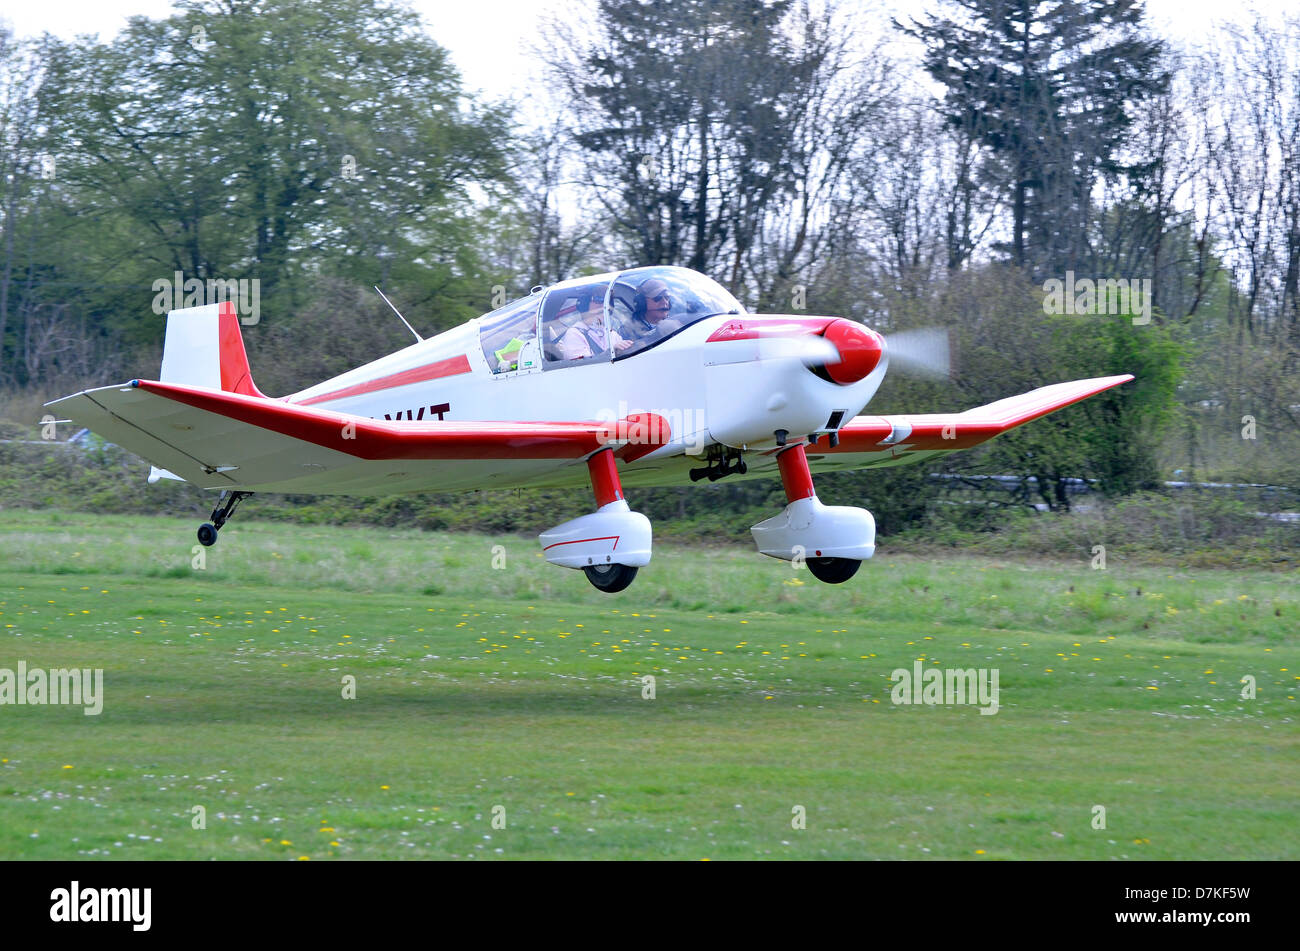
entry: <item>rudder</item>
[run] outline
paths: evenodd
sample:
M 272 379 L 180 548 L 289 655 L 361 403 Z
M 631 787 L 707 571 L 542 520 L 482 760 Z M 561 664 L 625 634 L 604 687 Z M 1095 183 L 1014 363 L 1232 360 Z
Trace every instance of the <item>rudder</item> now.
M 228 301 L 169 311 L 160 376 L 160 382 L 176 383 L 264 398 L 264 394 L 254 385 L 234 303 Z

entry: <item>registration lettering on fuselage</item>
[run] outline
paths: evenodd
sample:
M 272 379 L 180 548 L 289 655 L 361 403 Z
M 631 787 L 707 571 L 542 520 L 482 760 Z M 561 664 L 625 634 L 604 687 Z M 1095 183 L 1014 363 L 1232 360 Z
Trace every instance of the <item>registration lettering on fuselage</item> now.
M 450 410 L 449 402 L 426 406 L 422 406 L 415 410 L 410 409 L 400 410 L 395 414 L 385 413 L 383 419 L 388 420 L 406 420 L 417 421 L 425 419 L 426 408 L 431 420 L 435 415 L 438 420 L 443 420 L 445 416 Z

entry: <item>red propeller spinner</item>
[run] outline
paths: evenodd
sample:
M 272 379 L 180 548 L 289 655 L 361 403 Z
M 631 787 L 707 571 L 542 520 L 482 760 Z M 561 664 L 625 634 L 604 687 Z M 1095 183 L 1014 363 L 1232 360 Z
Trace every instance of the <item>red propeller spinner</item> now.
M 821 335 L 836 347 L 840 355 L 840 362 L 830 362 L 815 368 L 815 372 L 833 382 L 843 385 L 854 384 L 865 378 L 877 367 L 884 352 L 884 340 L 881 335 L 857 322 L 837 317 L 828 323 Z

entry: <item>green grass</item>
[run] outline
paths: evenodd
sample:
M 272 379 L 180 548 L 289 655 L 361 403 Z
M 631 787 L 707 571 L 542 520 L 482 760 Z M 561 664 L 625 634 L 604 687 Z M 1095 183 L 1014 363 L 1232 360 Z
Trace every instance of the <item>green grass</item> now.
M 0 511 L 0 667 L 103 667 L 106 698 L 100 717 L 69 706 L 0 706 L 0 858 L 712 858 L 1293 858 L 1300 851 L 1293 792 L 1299 786 L 1300 604 L 1293 571 L 1179 571 L 1129 566 L 1112 551 L 1107 569 L 984 558 L 891 556 L 886 544 L 849 584 L 834 588 L 748 550 L 660 548 L 630 590 L 614 597 L 594 591 L 580 574 L 544 564 L 533 539 L 234 522 L 196 571 L 192 520 Z M 929 666 L 998 668 L 1002 709 L 984 717 L 975 706 L 894 706 L 888 674 L 920 658 Z M 1256 677 L 1257 699 L 1241 699 L 1241 677 Z M 657 677 L 655 700 L 641 699 L 644 674 Z M 1107 829 L 1092 829 L 1094 805 L 1106 807 Z M 207 829 L 192 829 L 193 806 L 206 808 Z M 342 699 L 343 677 L 356 677 L 356 700 Z M 807 829 L 791 828 L 793 807 L 806 809 Z M 492 828 L 493 806 L 505 807 L 506 829 Z M 504 546 L 505 568 L 493 570 L 493 545 Z

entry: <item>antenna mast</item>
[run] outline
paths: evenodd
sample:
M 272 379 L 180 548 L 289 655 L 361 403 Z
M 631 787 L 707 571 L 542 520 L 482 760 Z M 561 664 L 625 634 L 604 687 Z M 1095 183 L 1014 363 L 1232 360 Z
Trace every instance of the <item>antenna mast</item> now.
M 382 291 L 376 286 L 373 287 L 379 295 L 398 317 L 406 327 L 415 337 L 417 341 L 423 342 L 424 338 L 417 332 L 414 329 Z

